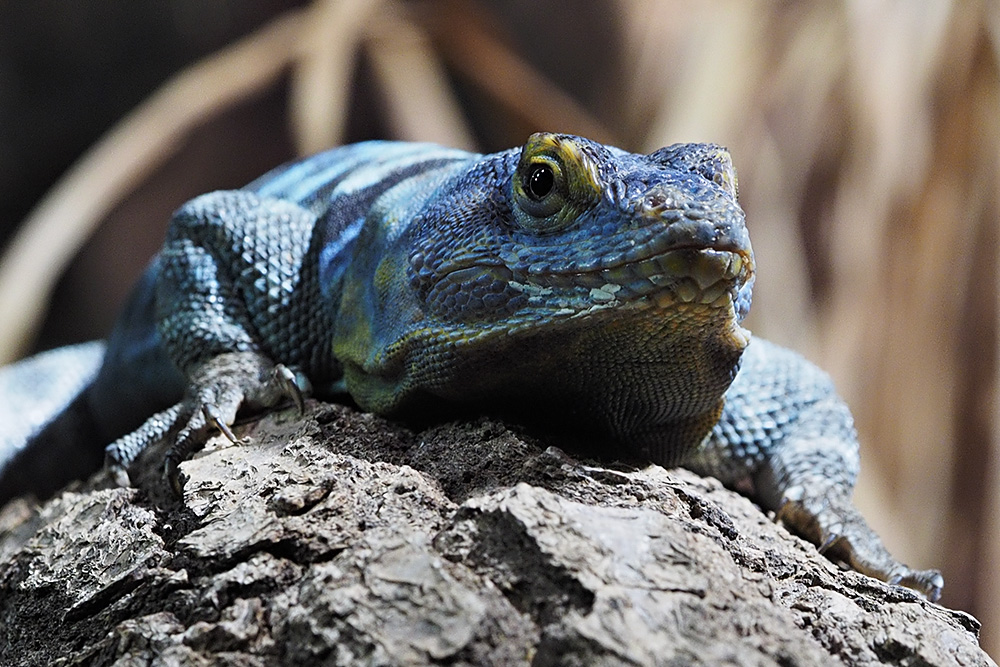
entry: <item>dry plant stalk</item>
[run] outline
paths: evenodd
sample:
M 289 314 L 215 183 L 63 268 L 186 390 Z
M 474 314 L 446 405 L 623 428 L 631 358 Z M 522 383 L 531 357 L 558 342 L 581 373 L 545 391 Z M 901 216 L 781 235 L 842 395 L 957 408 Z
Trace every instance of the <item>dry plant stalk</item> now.
M 290 13 L 251 36 L 232 45 L 176 75 L 112 129 L 82 157 L 32 211 L 0 259 L 0 357 L 0 362 L 8 362 L 22 355 L 41 318 L 52 289 L 66 265 L 111 209 L 166 161 L 188 132 L 215 114 L 272 84 L 289 64 L 305 22 L 304 14 Z

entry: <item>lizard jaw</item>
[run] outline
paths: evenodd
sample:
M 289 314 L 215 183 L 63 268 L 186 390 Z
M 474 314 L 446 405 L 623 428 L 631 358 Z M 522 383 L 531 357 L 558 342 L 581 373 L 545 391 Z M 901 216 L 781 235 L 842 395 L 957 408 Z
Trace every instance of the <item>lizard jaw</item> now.
M 666 288 L 676 288 L 679 300 L 686 302 L 712 302 L 727 286 L 744 284 L 753 272 L 752 258 L 741 252 L 726 250 L 687 248 L 676 248 L 641 260 L 587 272 L 529 275 L 524 277 L 525 284 L 555 288 L 565 287 L 602 288 L 609 285 L 618 287 L 612 290 L 622 299 L 642 297 Z
M 749 305 L 749 291 L 754 269 L 752 254 L 739 250 L 687 247 L 678 247 L 641 259 L 587 271 L 569 272 L 530 272 L 518 271 L 501 263 L 472 265 L 447 271 L 427 293 L 425 302 L 430 309 L 449 319 L 461 321 L 471 319 L 516 322 L 519 312 L 526 308 L 530 311 L 523 325 L 537 325 L 547 318 L 562 319 L 568 316 L 578 317 L 613 308 L 668 310 L 689 307 L 734 309 L 733 317 L 740 321 Z
M 623 306 L 668 308 L 689 305 L 728 307 L 738 300 L 742 288 L 748 284 L 753 275 L 753 256 L 738 251 L 710 249 L 678 248 L 635 262 L 588 272 L 535 275 L 524 276 L 519 280 L 512 276 L 508 281 L 509 286 L 527 296 L 531 307 L 556 307 L 560 313 L 566 315 L 606 308 Z M 744 313 L 737 313 L 741 320 Z

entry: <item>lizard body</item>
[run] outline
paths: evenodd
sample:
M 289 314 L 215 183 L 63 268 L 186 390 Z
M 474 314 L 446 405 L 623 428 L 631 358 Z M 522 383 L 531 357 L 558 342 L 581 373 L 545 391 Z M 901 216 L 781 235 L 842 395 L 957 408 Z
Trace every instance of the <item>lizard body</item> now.
M 943 583 L 937 571 L 914 571 L 892 558 L 849 500 L 859 467 L 857 440 L 849 412 L 825 374 L 796 354 L 750 335 L 740 324 L 750 305 L 755 265 L 730 155 L 717 145 L 682 143 L 642 156 L 573 136 L 539 133 L 520 148 L 485 156 L 423 144 L 369 142 L 336 149 L 274 170 L 240 190 L 211 193 L 190 201 L 175 214 L 163 249 L 141 280 L 104 348 L 96 344 L 55 353 L 0 370 L 0 389 L 30 386 L 49 415 L 22 415 L 21 426 L 0 429 L 0 497 L 24 491 L 52 492 L 68 478 L 92 472 L 104 444 L 111 459 L 125 466 L 153 440 L 175 438 L 166 469 L 180 491 L 178 463 L 216 428 L 227 434 L 239 408 L 266 408 L 306 391 L 328 397 L 345 391 L 365 410 L 403 418 L 471 406 L 519 419 L 540 419 L 560 430 L 599 435 L 608 456 L 639 457 L 669 466 L 682 464 L 731 485 L 752 482 L 757 501 L 824 549 L 870 575 L 909 586 L 936 600 Z M 49 389 L 63 354 L 82 369 L 54 399 Z M 64 464 L 61 474 L 53 473 L 52 451 Z

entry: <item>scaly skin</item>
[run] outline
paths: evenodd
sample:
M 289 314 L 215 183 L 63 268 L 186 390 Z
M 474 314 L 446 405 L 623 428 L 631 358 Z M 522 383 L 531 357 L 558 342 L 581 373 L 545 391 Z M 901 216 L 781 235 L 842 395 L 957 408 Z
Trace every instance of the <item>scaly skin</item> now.
M 752 482 L 758 502 L 829 553 L 876 577 L 907 585 L 936 600 L 943 582 L 936 571 L 914 571 L 892 558 L 849 501 L 859 465 L 851 416 L 823 373 L 795 354 L 751 337 L 740 324 L 750 305 L 754 261 L 729 154 L 719 146 L 685 143 L 640 156 L 568 135 L 536 134 L 521 148 L 481 156 L 427 145 L 375 142 L 338 149 L 277 169 L 239 191 L 213 193 L 194 200 L 176 213 L 164 246 L 112 335 L 103 369 L 77 402 L 105 443 L 111 459 L 125 466 L 146 446 L 161 438 L 176 439 L 165 467 L 179 494 L 183 480 L 177 465 L 216 428 L 227 434 L 239 408 L 266 408 L 309 391 L 323 396 L 346 390 L 363 409 L 404 418 L 470 407 L 601 439 L 609 456 L 639 457 L 669 466 L 683 464 L 734 485 Z M 121 412 L 125 394 L 150 398 Z M 6 471 L 30 457 L 31 445 Z

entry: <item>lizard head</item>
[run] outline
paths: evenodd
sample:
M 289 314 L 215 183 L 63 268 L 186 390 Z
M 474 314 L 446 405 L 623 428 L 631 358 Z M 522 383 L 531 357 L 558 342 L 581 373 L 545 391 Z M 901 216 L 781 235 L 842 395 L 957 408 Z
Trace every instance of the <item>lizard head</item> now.
M 713 144 L 678 144 L 643 156 L 568 135 L 540 133 L 532 135 L 523 147 L 483 160 L 449 192 L 443 192 L 419 229 L 409 256 L 409 279 L 429 314 L 446 322 L 475 324 L 477 333 L 500 327 L 505 333 L 554 326 L 570 320 L 638 317 L 642 322 L 664 317 L 696 327 L 723 325 L 737 340 L 747 336 L 738 325 L 750 307 L 754 262 L 743 213 L 737 201 L 737 179 L 728 151 Z
M 721 146 L 683 143 L 642 156 L 570 135 L 538 133 L 519 149 L 449 162 L 387 192 L 376 206 L 380 224 L 365 226 L 372 238 L 358 240 L 358 248 L 382 248 L 381 253 L 356 252 L 339 311 L 337 357 L 345 362 L 346 385 L 360 405 L 383 412 L 431 409 L 422 396 L 475 405 L 518 416 L 545 415 L 572 429 L 594 429 L 661 463 L 675 461 L 704 437 L 718 418 L 724 393 L 735 376 L 750 335 L 740 324 L 750 305 L 754 261 L 730 156 Z

